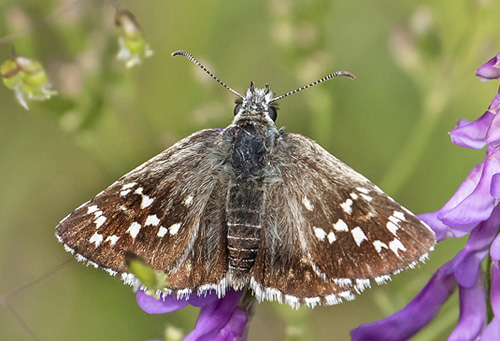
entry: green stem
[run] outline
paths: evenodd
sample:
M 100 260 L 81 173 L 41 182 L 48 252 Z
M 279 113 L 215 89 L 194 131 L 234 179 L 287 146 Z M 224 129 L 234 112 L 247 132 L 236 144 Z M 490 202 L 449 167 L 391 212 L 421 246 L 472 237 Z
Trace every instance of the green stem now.
M 490 255 L 487 256 L 486 274 L 487 294 L 487 316 L 488 322 L 492 320 L 494 316 L 494 314 L 492 309 L 490 297 L 491 295 L 491 275 L 492 259 Z

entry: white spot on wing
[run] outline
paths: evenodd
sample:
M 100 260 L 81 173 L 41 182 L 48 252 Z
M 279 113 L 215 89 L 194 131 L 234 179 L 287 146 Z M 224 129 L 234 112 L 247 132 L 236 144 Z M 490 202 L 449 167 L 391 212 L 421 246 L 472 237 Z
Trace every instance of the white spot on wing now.
M 328 235 L 327 238 L 328 236 L 328 240 L 331 245 L 335 240 L 336 242 L 336 237 L 334 233 L 333 232 L 332 230 Z
M 311 203 L 309 199 L 305 196 L 302 201 L 302 202 L 304 206 L 307 210 L 311 211 L 315 208 L 314 207 Z
M 351 199 L 347 199 L 344 203 L 340 204 L 340 205 L 345 212 L 349 214 L 352 214 L 352 208 L 351 206 L 353 202 Z
M 378 253 L 380 253 L 382 249 L 383 248 L 388 249 L 388 246 L 384 243 L 379 240 L 375 240 L 373 243 L 373 245 Z
M 334 225 L 333 223 L 333 227 L 336 231 L 341 232 L 348 232 L 349 230 L 347 224 L 341 219 L 339 219 Z
M 394 211 L 393 214 L 394 217 L 400 220 L 404 220 L 405 218 L 405 216 L 403 212 L 398 211 Z
M 361 197 L 367 201 L 370 202 L 374 199 L 370 196 L 365 194 L 361 194 Z
M 160 237 L 164 237 L 165 235 L 168 231 L 168 229 L 162 226 L 161 226 L 157 234 Z
M 136 184 L 137 183 L 133 182 L 131 183 L 130 183 L 123 185 L 120 192 L 120 196 L 123 196 L 121 197 L 128 195 L 132 190 L 132 186 L 133 188 Z
M 400 221 L 404 220 L 405 218 L 404 213 L 399 211 L 394 211 L 392 215 L 389 217 L 389 221 L 393 223 L 397 228 L 401 227 L 399 225 Z M 389 229 L 389 226 L 388 227 Z
M 101 216 L 98 217 L 95 221 L 96 227 L 97 229 L 101 227 L 107 219 L 106 217 L 101 215 Z
M 100 233 L 95 232 L 91 237 L 89 241 L 91 243 L 95 243 L 95 246 L 98 247 L 101 243 L 103 240 L 103 235 L 99 234 Z
M 367 194 L 371 191 L 370 190 L 366 188 L 362 187 L 356 187 L 356 191 L 357 189 L 360 193 Z
M 111 235 L 106 238 L 106 241 L 109 241 L 111 245 L 117 244 L 116 243 L 120 237 L 119 237 L 115 235 Z
M 154 202 L 154 198 L 150 198 L 150 197 L 146 195 L 142 195 L 141 208 L 143 209 L 149 206 Z
M 399 250 L 406 251 L 406 249 L 402 243 L 396 238 L 390 242 L 389 243 L 389 247 L 399 258 Z
M 99 210 L 98 206 L 96 205 L 91 205 L 93 206 L 89 206 L 87 210 L 87 214 L 90 214 L 95 212 Z
M 144 225 L 146 226 L 151 225 L 156 226 L 158 225 L 160 221 L 156 215 L 149 215 Z
M 129 189 L 133 187 L 138 183 L 134 182 L 131 182 L 133 183 L 128 183 L 122 186 L 122 190 L 124 190 Z
M 127 195 L 131 192 L 131 189 L 126 189 L 128 190 L 124 190 L 120 191 L 120 196 L 123 197 Z
M 359 197 L 356 193 L 352 192 L 353 193 L 350 193 L 351 198 L 354 200 L 358 199 Z
M 399 228 L 394 222 L 389 220 L 386 225 L 387 229 L 394 235 L 395 235 L 396 237 L 397 231 Z
M 324 240 L 327 234 L 326 233 L 323 229 L 315 227 L 313 227 L 313 231 L 314 231 L 316 237 L 320 240 Z
M 358 226 L 351 230 L 352 235 L 357 245 L 360 246 L 360 245 L 364 240 L 368 240 L 366 236 L 360 227 Z
M 173 235 L 177 234 L 177 233 L 179 230 L 181 226 L 181 223 L 176 223 L 172 225 L 171 225 L 169 229 L 170 230 L 170 234 Z
M 127 232 L 131 235 L 133 239 L 135 239 L 139 232 L 141 228 L 141 226 L 139 223 L 135 222 L 133 222 L 129 228 L 128 228 L 126 232 Z

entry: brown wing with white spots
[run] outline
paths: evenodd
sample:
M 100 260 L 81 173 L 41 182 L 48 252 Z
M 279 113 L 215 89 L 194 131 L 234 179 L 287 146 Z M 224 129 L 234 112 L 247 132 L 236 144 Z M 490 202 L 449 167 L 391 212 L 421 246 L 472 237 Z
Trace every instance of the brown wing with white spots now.
M 155 269 L 167 273 L 171 289 L 189 292 L 190 288 L 198 288 L 203 285 L 218 285 L 227 272 L 227 259 L 224 204 L 227 190 L 219 172 L 224 156 L 221 145 L 221 135 L 219 130 L 203 130 L 186 138 L 122 177 L 91 200 L 78 208 L 57 226 L 56 235 L 69 251 L 74 252 L 78 259 L 103 268 L 113 275 L 120 274 L 125 281 L 134 282 L 134 277 L 128 274 L 123 258 L 127 250 L 141 257 Z
M 340 161 L 310 139 L 296 134 L 284 134 L 278 141 L 274 158 L 270 163 L 274 173 L 279 174 L 282 180 L 268 183 L 265 224 L 255 265 L 252 286 L 259 299 L 278 300 L 294 305 L 338 304 L 344 299 L 353 299 L 353 293 L 362 291 L 372 281 L 385 282 L 389 276 L 414 265 L 431 251 L 435 241 L 434 233 L 411 213 L 384 193 L 375 185 Z

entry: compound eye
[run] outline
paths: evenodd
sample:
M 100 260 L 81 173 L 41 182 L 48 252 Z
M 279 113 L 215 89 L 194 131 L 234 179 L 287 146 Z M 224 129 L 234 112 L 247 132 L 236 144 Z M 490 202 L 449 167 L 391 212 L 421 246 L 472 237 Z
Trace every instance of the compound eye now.
M 234 109 L 234 115 L 236 116 L 239 112 L 242 106 L 241 104 L 237 104 Z
M 276 121 L 277 117 L 277 108 L 273 106 L 269 106 L 268 111 L 269 117 L 274 121 Z

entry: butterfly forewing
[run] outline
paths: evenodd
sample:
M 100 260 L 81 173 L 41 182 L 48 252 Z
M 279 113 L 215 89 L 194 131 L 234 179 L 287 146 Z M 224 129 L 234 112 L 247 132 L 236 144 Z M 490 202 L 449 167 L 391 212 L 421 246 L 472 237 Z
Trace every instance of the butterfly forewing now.
M 282 177 L 282 181 L 268 183 L 268 190 L 264 236 L 261 241 L 261 251 L 255 265 L 253 284 L 261 299 L 279 299 L 293 305 L 306 304 L 313 306 L 320 303 L 334 304 L 353 297 L 353 292 L 360 292 L 374 280 L 381 283 L 391 275 L 415 264 L 431 250 L 434 243 L 434 233 L 405 208 L 398 204 L 368 180 L 331 155 L 312 140 L 297 134 L 285 134 L 280 138 L 274 154 L 274 163 Z
M 67 217 L 57 227 L 57 237 L 81 259 L 106 269 L 113 274 L 127 273 L 123 257 L 128 250 L 141 257 L 155 269 L 169 274 L 170 289 L 179 290 L 220 283 L 225 274 L 226 256 L 225 216 L 224 205 L 226 190 L 218 169 L 222 163 L 220 130 L 203 130 L 188 137 L 124 176 Z

